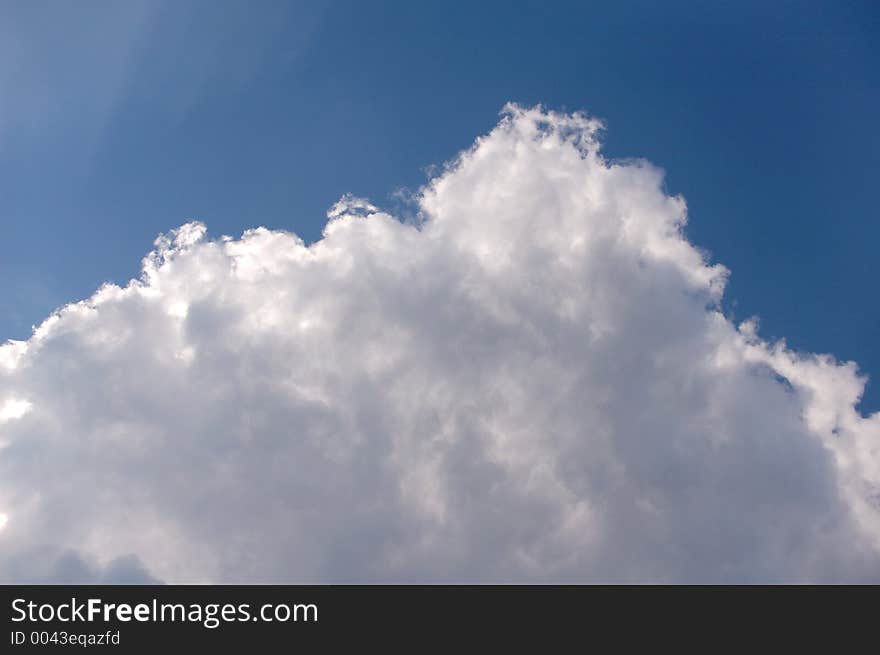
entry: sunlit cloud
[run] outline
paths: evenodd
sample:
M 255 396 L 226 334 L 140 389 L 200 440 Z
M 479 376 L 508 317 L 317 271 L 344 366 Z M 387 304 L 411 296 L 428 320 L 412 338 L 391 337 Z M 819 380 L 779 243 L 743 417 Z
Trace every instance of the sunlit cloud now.
M 86 301 L 69 305 L 38 327 L 29 341 L 1 346 L 0 507 L 15 507 L 15 520 L 4 529 L 0 577 L 13 582 L 79 578 L 200 582 L 880 581 L 880 415 L 862 416 L 855 408 L 865 384 L 856 366 L 763 341 L 753 322 L 734 325 L 719 308 L 729 272 L 686 240 L 687 203 L 664 192 L 662 171 L 643 161 L 610 162 L 600 153 L 600 123 L 588 117 L 510 106 L 496 127 L 416 194 L 417 220 L 400 221 L 363 199 L 346 196 L 332 208 L 322 240 L 308 246 L 295 234 L 257 227 L 238 238 L 210 239 L 205 226 L 193 221 L 159 238 L 138 280 L 125 287 L 107 285 Z

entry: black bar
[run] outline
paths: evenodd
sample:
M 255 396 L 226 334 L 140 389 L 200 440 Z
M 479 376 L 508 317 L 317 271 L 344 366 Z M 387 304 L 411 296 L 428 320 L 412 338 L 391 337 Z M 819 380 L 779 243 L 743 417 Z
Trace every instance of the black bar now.
M 1 588 L 6 628 L 0 652 L 56 649 L 108 648 L 114 652 L 152 652 L 193 648 L 198 651 L 301 648 L 372 650 L 395 646 L 418 652 L 435 645 L 473 650 L 478 638 L 496 645 L 530 645 L 540 652 L 554 652 L 567 643 L 581 644 L 576 650 L 608 652 L 602 641 L 619 648 L 700 643 L 700 634 L 712 633 L 708 648 L 734 644 L 754 649 L 775 641 L 783 648 L 803 639 L 815 645 L 825 638 L 837 651 L 844 642 L 861 634 L 874 641 L 879 594 L 876 587 L 723 587 L 511 586 L 9 586 Z M 88 621 L 90 599 L 97 613 Z

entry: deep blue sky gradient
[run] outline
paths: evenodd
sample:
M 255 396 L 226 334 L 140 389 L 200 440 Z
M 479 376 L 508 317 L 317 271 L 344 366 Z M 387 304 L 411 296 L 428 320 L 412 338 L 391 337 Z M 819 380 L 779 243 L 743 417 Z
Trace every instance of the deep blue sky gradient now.
M 55 307 L 87 296 L 105 280 L 126 283 L 158 234 L 191 219 L 204 220 L 213 236 L 261 225 L 295 231 L 309 242 L 319 237 L 326 209 L 346 191 L 393 209 L 396 189 L 424 184 L 426 167 L 449 159 L 494 125 L 506 101 L 588 112 L 607 121 L 606 155 L 647 158 L 667 171 L 667 191 L 685 195 L 690 208 L 689 238 L 733 270 L 725 308 L 737 321 L 758 314 L 763 337 L 784 337 L 796 348 L 854 359 L 873 377 L 861 410 L 880 410 L 880 309 L 877 298 L 880 222 L 876 200 L 880 170 L 880 24 L 880 4 L 869 2 L 407 2 L 225 2 L 1 2 L 0 18 L 0 338 L 22 338 Z

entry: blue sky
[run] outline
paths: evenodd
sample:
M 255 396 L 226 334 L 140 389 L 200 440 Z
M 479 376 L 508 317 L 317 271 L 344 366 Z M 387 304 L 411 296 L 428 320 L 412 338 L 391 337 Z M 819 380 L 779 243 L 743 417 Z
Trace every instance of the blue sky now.
M 725 303 L 737 320 L 758 314 L 765 338 L 785 336 L 792 347 L 856 360 L 875 380 L 880 374 L 880 310 L 876 301 L 878 221 L 875 196 L 880 169 L 878 11 L 874 3 L 745 2 L 486 3 L 281 3 L 189 2 L 3 2 L 0 16 L 0 338 L 22 338 L 56 306 L 87 296 L 105 280 L 123 282 L 135 275 L 155 236 L 190 219 L 203 220 L 212 234 L 234 234 L 257 225 L 293 230 L 309 242 L 319 237 L 327 208 L 347 191 L 393 207 L 395 189 L 422 185 L 426 167 L 443 162 L 496 124 L 498 111 L 508 101 L 588 112 L 606 121 L 605 153 L 614 157 L 644 157 L 667 170 L 667 191 L 684 194 L 690 207 L 689 238 L 733 271 Z M 868 385 L 861 411 L 880 410 L 877 382 Z

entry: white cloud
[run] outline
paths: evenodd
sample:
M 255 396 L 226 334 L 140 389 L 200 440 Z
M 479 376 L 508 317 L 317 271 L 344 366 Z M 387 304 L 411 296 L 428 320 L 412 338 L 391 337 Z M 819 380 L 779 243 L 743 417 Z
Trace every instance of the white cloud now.
M 20 418 L 28 412 L 31 406 L 29 402 L 25 400 L 13 398 L 8 398 L 0 407 L 0 423 Z
M 880 414 L 862 418 L 855 408 L 864 383 L 854 366 L 824 356 L 800 355 L 760 340 L 752 323 L 735 327 L 717 309 L 727 275 L 684 239 L 685 201 L 663 194 L 661 171 L 644 162 L 612 163 L 599 155 L 598 123 L 585 117 L 510 107 L 500 124 L 421 191 L 419 225 L 401 223 L 362 199 L 344 198 L 333 209 L 322 240 L 308 247 L 294 234 L 257 228 L 236 239 L 207 240 L 203 225 L 193 222 L 159 239 L 138 280 L 123 288 L 110 285 L 43 322 L 28 342 L 0 346 L 0 398 L 29 399 L 29 411 L 0 425 L 0 511 L 9 518 L 0 536 L 0 577 L 21 581 L 70 579 L 256 582 L 365 581 L 880 581 Z

